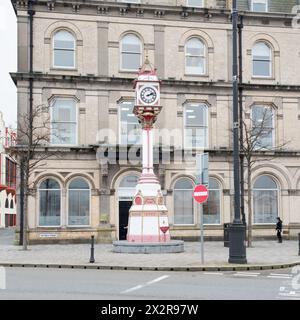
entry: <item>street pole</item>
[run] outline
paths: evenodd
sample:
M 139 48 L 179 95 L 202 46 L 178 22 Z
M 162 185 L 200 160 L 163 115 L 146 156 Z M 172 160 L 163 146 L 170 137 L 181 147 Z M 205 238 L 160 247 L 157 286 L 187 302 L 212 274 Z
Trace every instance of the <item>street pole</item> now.
M 238 16 L 237 7 L 237 1 L 233 0 L 232 5 L 232 23 L 233 31 L 232 36 L 233 64 L 232 68 L 233 74 L 232 73 L 233 79 L 233 160 L 234 182 L 234 218 L 229 230 L 229 256 L 228 263 L 234 263 L 243 264 L 247 263 L 246 257 L 245 234 L 245 225 L 241 222 L 240 203 L 240 173 L 239 134 L 238 93 L 238 72 L 237 29 Z
M 238 89 L 239 93 L 239 110 L 240 142 L 240 151 L 242 151 L 244 140 L 243 135 L 244 137 L 243 130 L 243 89 L 242 85 L 243 81 L 243 64 L 242 53 L 243 49 L 242 40 L 243 18 L 243 16 L 240 16 L 239 25 L 238 23 L 239 47 L 239 83 Z M 245 195 L 244 184 L 244 156 L 243 152 L 240 152 L 240 174 L 241 182 L 240 180 L 241 188 L 241 211 L 242 221 L 245 226 L 246 226 L 245 208 L 245 200 L 244 193 Z
M 20 160 L 20 228 L 19 245 L 21 246 L 23 245 L 24 235 L 24 163 L 23 156 Z
M 197 201 L 197 212 L 199 212 L 199 216 L 200 222 L 199 220 L 200 228 L 200 239 L 201 257 L 201 264 L 204 264 L 204 233 L 203 214 L 203 206 L 199 203 Z M 197 154 L 196 157 L 196 184 L 199 185 L 203 183 L 203 178 L 204 162 L 204 158 L 202 154 Z
M 203 208 L 202 204 L 199 203 L 198 206 L 199 206 L 200 220 L 200 226 L 201 234 L 200 238 L 201 244 L 201 263 L 203 266 L 204 262 L 204 232 L 203 215 Z

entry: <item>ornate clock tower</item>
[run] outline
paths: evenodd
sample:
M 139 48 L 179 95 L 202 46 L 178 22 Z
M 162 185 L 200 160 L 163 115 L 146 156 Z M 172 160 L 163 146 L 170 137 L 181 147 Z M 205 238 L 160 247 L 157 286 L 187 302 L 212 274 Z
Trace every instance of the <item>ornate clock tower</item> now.
M 136 193 L 134 197 L 132 206 L 129 212 L 129 218 L 127 240 L 130 242 L 142 243 L 143 242 L 153 243 L 166 242 L 170 241 L 169 227 L 167 209 L 165 205 L 160 183 L 153 170 L 153 126 L 162 108 L 160 104 L 160 82 L 158 79 L 156 71 L 151 65 L 147 57 L 144 63 L 138 74 L 138 78 L 135 81 L 134 86 L 136 93 L 136 104 L 134 108 L 134 112 L 142 126 L 142 173 L 136 187 Z

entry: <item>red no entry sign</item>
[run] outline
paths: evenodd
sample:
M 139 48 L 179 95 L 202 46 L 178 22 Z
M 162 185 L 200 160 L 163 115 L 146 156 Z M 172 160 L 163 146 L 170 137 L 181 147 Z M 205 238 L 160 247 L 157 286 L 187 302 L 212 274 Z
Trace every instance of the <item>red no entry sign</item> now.
M 202 203 L 206 201 L 208 197 L 208 189 L 203 185 L 197 185 L 194 190 L 193 196 L 196 202 Z

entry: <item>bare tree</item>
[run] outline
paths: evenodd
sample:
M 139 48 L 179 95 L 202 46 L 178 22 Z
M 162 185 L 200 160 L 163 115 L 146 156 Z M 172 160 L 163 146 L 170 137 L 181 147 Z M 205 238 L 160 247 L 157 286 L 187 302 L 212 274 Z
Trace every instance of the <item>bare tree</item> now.
M 49 152 L 48 149 L 48 145 L 50 141 L 50 107 L 43 105 L 37 105 L 30 113 L 18 114 L 17 143 L 16 146 L 8 148 L 8 152 L 15 158 L 20 174 L 20 184 L 19 184 L 21 196 L 20 197 L 20 203 L 19 207 L 21 212 L 21 219 L 23 219 L 23 225 L 21 225 L 20 236 L 22 236 L 23 249 L 27 251 L 28 208 L 28 198 L 30 194 L 32 181 L 31 176 L 35 169 L 45 166 L 46 160 L 54 155 L 57 156 L 57 153 Z
M 241 145 L 241 152 L 244 157 L 244 164 L 247 174 L 246 180 L 247 186 L 247 198 L 248 220 L 247 227 L 248 231 L 247 246 L 252 247 L 252 219 L 253 215 L 252 202 L 253 195 L 252 188 L 252 169 L 255 163 L 260 161 L 271 160 L 273 156 L 266 157 L 265 154 L 268 151 L 277 151 L 282 150 L 287 143 L 283 143 L 275 145 L 273 139 L 273 119 L 274 115 L 271 107 L 267 106 L 264 107 L 260 106 L 252 110 L 252 116 L 248 122 L 245 119 L 245 115 L 243 118 L 243 141 Z

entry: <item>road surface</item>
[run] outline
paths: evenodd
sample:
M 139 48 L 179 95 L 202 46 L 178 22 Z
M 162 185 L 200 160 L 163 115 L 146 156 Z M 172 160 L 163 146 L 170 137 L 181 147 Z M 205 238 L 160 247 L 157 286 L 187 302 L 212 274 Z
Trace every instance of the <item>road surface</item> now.
M 0 299 L 87 299 L 91 300 L 96 299 L 103 300 L 114 299 L 118 300 L 155 299 L 185 300 L 190 299 L 241 299 L 300 299 L 300 267 L 278 271 L 236 272 L 179 272 L 123 271 L 68 269 L 24 268 L 2 268 L 2 275 L 6 273 L 6 289 L 0 289 Z

